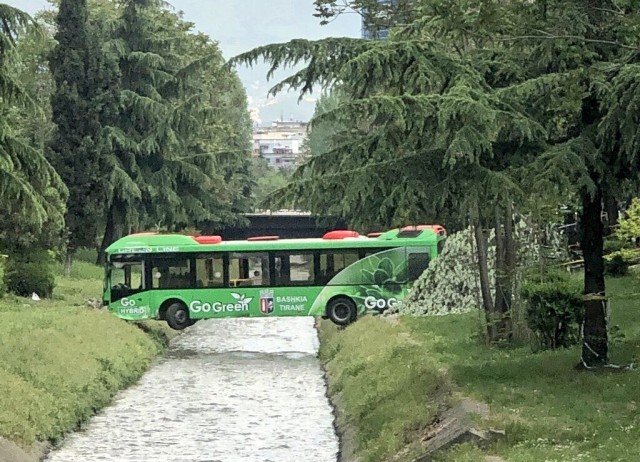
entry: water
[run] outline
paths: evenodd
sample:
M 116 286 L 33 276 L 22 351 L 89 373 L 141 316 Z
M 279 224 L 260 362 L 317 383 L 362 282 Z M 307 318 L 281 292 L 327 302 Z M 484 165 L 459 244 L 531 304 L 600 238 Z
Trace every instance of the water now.
M 325 392 L 321 369 L 316 358 L 317 340 L 312 318 L 269 318 L 265 319 L 230 319 L 199 322 L 174 341 L 170 350 L 136 385 L 118 395 L 113 404 L 91 420 L 87 428 L 68 437 L 62 447 L 48 455 L 47 462 L 115 461 L 120 462 L 146 461 L 223 462 L 247 461 L 256 462 L 336 462 L 338 443 L 333 428 L 333 417 Z

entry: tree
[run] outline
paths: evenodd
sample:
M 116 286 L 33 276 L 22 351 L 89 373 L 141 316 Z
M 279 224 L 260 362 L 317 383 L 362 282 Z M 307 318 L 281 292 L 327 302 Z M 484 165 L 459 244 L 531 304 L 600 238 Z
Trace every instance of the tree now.
M 73 256 L 78 247 L 93 247 L 104 221 L 104 212 L 109 189 L 108 179 L 110 171 L 104 146 L 100 141 L 104 128 L 104 115 L 114 111 L 107 106 L 115 101 L 108 99 L 110 88 L 104 88 L 103 83 L 107 78 L 103 65 L 105 61 L 96 32 L 90 28 L 87 0 L 61 0 L 56 18 L 57 31 L 55 37 L 57 43 L 50 57 L 49 64 L 56 86 L 52 99 L 53 120 L 57 127 L 50 144 L 49 158 L 69 190 L 65 220 L 68 237 L 66 255 L 65 274 L 70 274 Z
M 331 22 L 338 16 L 347 13 L 353 13 L 361 16 L 364 24 L 373 38 L 378 38 L 381 32 L 396 26 L 410 22 L 415 13 L 415 9 L 417 2 L 414 0 L 394 0 L 381 2 L 377 0 L 314 0 L 316 12 L 314 16 L 321 18 L 321 24 L 325 25 Z
M 260 55 L 274 64 L 296 64 L 307 56 L 313 56 L 308 67 L 274 87 L 274 92 L 287 85 L 307 92 L 314 83 L 329 85 L 340 81 L 340 89 L 348 96 L 337 108 L 319 117 L 313 123 L 332 121 L 343 129 L 335 138 L 334 148 L 322 155 L 313 157 L 294 176 L 294 182 L 282 199 L 301 200 L 313 211 L 341 215 L 357 226 L 366 227 L 372 224 L 394 226 L 418 222 L 431 222 L 455 211 L 472 217 L 478 230 L 493 222 L 498 205 L 520 195 L 521 191 L 508 174 L 511 167 L 525 162 L 543 129 L 500 95 L 487 95 L 482 71 L 469 66 L 446 46 L 412 38 L 413 32 L 408 30 L 404 39 L 385 42 L 371 42 L 348 39 L 329 39 L 317 42 L 295 41 L 284 47 L 274 46 L 263 47 L 238 58 L 249 64 Z M 492 341 L 508 334 L 503 299 L 510 295 L 505 287 L 504 296 L 494 302 L 486 289 L 484 298 L 488 319 L 497 311 L 506 324 L 503 328 L 489 331 Z M 502 221 L 511 220 L 505 215 L 508 208 L 503 206 L 500 215 Z M 488 280 L 484 278 L 482 286 L 488 290 Z M 484 239 L 483 234 L 477 234 L 481 243 Z
M 333 122 L 320 122 L 314 123 L 314 121 L 323 115 L 337 108 L 340 102 L 340 95 L 338 90 L 330 93 L 322 95 L 318 100 L 311 123 L 311 129 L 308 136 L 308 150 L 311 156 L 321 154 L 330 150 L 331 142 L 333 136 L 341 130 Z
M 292 172 L 288 169 L 276 169 L 270 167 L 265 159 L 261 158 L 257 158 L 252 161 L 252 168 L 251 177 L 255 179 L 255 184 L 252 190 L 252 195 L 255 205 L 261 209 L 264 205 L 268 204 L 269 196 L 276 191 L 286 187 L 288 183 Z
M 102 249 L 121 235 L 135 228 L 158 228 L 178 230 L 201 221 L 231 221 L 237 218 L 237 212 L 247 207 L 249 192 L 238 183 L 248 175 L 250 147 L 247 140 L 241 140 L 249 126 L 246 101 L 236 76 L 226 69 L 219 48 L 205 36 L 191 34 L 192 24 L 184 21 L 177 15 L 163 8 L 164 3 L 156 0 L 127 0 L 123 2 L 112 48 L 118 52 L 120 75 L 120 99 L 122 107 L 109 134 L 109 140 L 112 151 L 112 193 L 109 204 Z
M 250 64 L 263 57 L 275 68 L 307 62 L 307 67 L 274 86 L 273 92 L 289 87 L 305 93 L 315 85 L 326 87 L 339 83 L 347 98 L 335 109 L 319 119 L 338 123 L 343 141 L 322 155 L 313 157 L 295 174 L 293 183 L 279 198 L 303 202 L 314 211 L 336 213 L 359 225 L 374 220 L 388 225 L 450 217 L 459 223 L 468 219 L 475 225 L 480 261 L 488 226 L 504 237 L 499 255 L 507 269 L 495 277 L 500 300 L 496 302 L 483 290 L 487 315 L 498 314 L 499 329 L 487 332 L 491 338 L 507 328 L 512 279 L 508 277 L 514 254 L 508 238 L 513 205 L 577 195 L 582 203 L 582 246 L 585 258 L 585 312 L 582 366 L 591 367 L 608 363 L 602 256 L 602 225 L 600 221 L 603 192 L 619 179 L 638 177 L 636 116 L 627 111 L 636 105 L 636 53 L 638 14 L 635 9 L 604 1 L 550 0 L 542 2 L 458 1 L 453 9 L 448 1 L 426 0 L 414 2 L 412 20 L 395 30 L 390 41 L 376 42 L 349 39 L 295 40 L 287 44 L 260 47 L 233 60 Z M 484 289 L 489 284 L 485 277 L 481 279 Z
M 66 189 L 55 171 L 44 156 L 42 139 L 27 130 L 28 126 L 24 121 L 42 120 L 42 113 L 35 100 L 29 96 L 20 77 L 27 74 L 28 62 L 22 61 L 15 41 L 30 34 L 33 41 L 40 32 L 26 13 L 0 3 L 0 114 L 0 232 L 0 246 L 14 255 L 25 253 L 34 245 L 45 246 L 53 240 L 63 225 L 64 203 Z

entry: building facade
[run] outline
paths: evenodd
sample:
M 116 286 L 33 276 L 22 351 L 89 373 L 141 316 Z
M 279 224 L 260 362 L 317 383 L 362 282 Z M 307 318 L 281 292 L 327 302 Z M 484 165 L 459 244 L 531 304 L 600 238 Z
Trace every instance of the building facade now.
M 366 15 L 364 15 L 362 21 L 362 38 L 367 39 L 376 39 L 383 40 L 388 38 L 389 30 L 387 29 L 376 29 L 367 24 Z M 396 4 L 398 0 L 378 0 L 378 4 L 382 5 L 391 6 Z
M 275 121 L 269 126 L 255 127 L 253 135 L 253 156 L 264 158 L 270 167 L 279 169 L 284 168 L 290 168 L 296 165 L 304 156 L 307 137 L 307 123 L 299 121 Z

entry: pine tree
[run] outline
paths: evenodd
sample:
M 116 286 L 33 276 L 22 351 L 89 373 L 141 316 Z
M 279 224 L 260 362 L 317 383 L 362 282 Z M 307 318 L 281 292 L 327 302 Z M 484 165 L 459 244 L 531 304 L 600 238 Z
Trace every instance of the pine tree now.
M 105 97 L 109 90 L 102 87 L 104 78 L 102 64 L 104 60 L 95 32 L 91 28 L 86 0 L 61 0 L 56 20 L 57 32 L 55 36 L 57 44 L 50 57 L 50 68 L 56 83 L 56 89 L 52 97 L 53 120 L 56 125 L 56 130 L 50 145 L 50 160 L 65 183 L 69 191 L 65 221 L 68 235 L 65 273 L 70 274 L 73 255 L 78 247 L 94 247 L 104 221 L 104 212 L 109 189 L 108 177 L 111 172 L 107 160 L 107 155 L 100 140 L 103 131 L 104 115 L 107 111 Z
M 23 36 L 28 32 L 35 34 L 33 25 L 29 16 L 22 12 L 0 3 L 0 226 L 0 247 L 14 254 L 25 253 L 34 245 L 46 246 L 53 240 L 63 224 L 64 202 L 66 189 L 55 171 L 45 158 L 41 140 L 25 132 L 23 121 L 39 117 L 39 108 L 23 87 L 20 77 L 24 67 L 16 48 L 16 39 Z
M 315 86 L 339 85 L 348 97 L 336 110 L 328 112 L 318 120 L 333 121 L 343 128 L 331 150 L 313 158 L 296 173 L 294 184 L 280 194 L 280 200 L 298 200 L 316 212 L 337 213 L 360 225 L 372 221 L 396 225 L 451 216 L 456 222 L 472 219 L 480 245 L 484 240 L 483 227 L 495 228 L 501 236 L 509 235 L 511 205 L 565 196 L 568 203 L 576 195 L 582 203 L 582 245 L 585 257 L 585 294 L 589 296 L 584 323 L 584 345 L 581 363 L 589 367 L 608 363 L 602 256 L 602 225 L 600 221 L 603 193 L 620 179 L 638 177 L 636 119 L 628 110 L 635 107 L 638 11 L 603 0 L 583 2 L 577 0 L 456 2 L 456 8 L 445 8 L 439 0 L 414 1 L 413 20 L 393 31 L 390 42 L 371 42 L 351 39 L 295 40 L 287 44 L 261 47 L 237 58 L 235 62 L 252 63 L 263 57 L 275 68 L 306 62 L 307 67 L 274 86 L 274 93 L 290 86 L 304 94 Z M 508 322 L 509 281 L 495 279 L 505 290 L 500 304 L 485 296 L 485 302 Z M 508 238 L 500 252 L 507 267 L 514 254 Z
M 226 69 L 219 49 L 206 36 L 191 34 L 193 24 L 184 21 L 177 15 L 163 8 L 164 2 L 152 0 L 126 0 L 123 4 L 115 35 L 114 48 L 118 53 L 120 75 L 120 98 L 122 108 L 109 136 L 114 162 L 113 187 L 102 248 L 133 228 L 157 228 L 177 230 L 205 221 L 231 221 L 237 219 L 237 212 L 246 210 L 249 193 L 241 186 L 248 173 L 250 145 L 240 139 L 248 134 L 248 115 L 238 109 L 246 107 L 246 101 L 236 76 Z

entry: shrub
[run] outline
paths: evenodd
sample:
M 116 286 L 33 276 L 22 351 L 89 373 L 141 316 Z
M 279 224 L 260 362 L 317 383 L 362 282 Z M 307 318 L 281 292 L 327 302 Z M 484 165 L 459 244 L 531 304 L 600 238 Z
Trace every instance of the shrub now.
M 43 297 L 51 297 L 55 283 L 55 275 L 47 257 L 43 256 L 42 258 L 30 258 L 26 261 L 11 259 L 7 262 L 4 274 L 4 282 L 6 290 L 21 296 L 29 296 L 34 292 Z
M 568 275 L 561 272 L 527 277 L 523 283 L 521 290 L 521 294 L 526 304 L 526 316 L 527 324 L 538 340 L 539 346 L 543 349 L 552 349 L 570 346 L 578 342 L 579 338 L 579 325 L 582 319 L 583 303 L 580 286 L 576 281 L 572 281 Z
M 615 238 L 608 238 L 610 239 L 605 239 L 604 244 L 604 254 L 610 254 L 619 251 L 629 246 L 628 242 L 623 240 Z
M 609 276 L 618 277 L 626 275 L 630 266 L 629 262 L 625 259 L 621 253 L 617 252 L 617 253 L 611 255 L 611 258 L 605 258 L 604 265 L 605 275 Z

